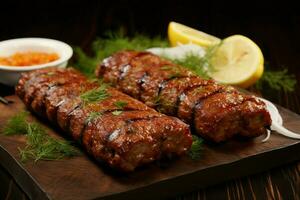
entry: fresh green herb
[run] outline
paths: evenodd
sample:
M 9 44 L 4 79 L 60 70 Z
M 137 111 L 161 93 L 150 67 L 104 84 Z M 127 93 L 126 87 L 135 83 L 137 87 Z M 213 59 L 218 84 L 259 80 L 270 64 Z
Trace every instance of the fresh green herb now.
M 116 110 L 111 113 L 116 116 L 120 115 L 123 111 L 123 108 L 129 103 L 122 101 L 118 101 L 113 104 L 120 110 Z
M 56 75 L 56 73 L 52 71 L 51 71 L 47 73 L 48 76 L 52 76 Z
M 257 89 L 262 91 L 264 86 L 268 85 L 267 86 L 272 89 L 278 91 L 282 90 L 286 92 L 290 92 L 294 91 L 297 81 L 294 75 L 289 75 L 287 69 L 283 69 L 285 70 L 277 71 L 265 71 L 261 79 L 257 82 L 255 86 Z
M 163 66 L 159 69 L 165 70 L 168 71 L 166 70 L 170 70 L 174 67 L 170 66 Z
M 113 104 L 119 109 L 123 109 L 128 103 L 124 101 L 118 101 Z
M 188 153 L 191 158 L 191 159 L 196 160 L 198 160 L 199 159 L 201 155 L 202 147 L 203 140 L 201 139 L 197 136 L 193 135 L 192 138 L 193 136 L 193 142 L 191 147 Z
M 202 77 L 203 78 L 209 78 L 208 73 L 206 69 L 205 67 L 204 69 L 204 64 L 203 58 L 200 58 L 199 56 L 191 54 L 186 54 L 186 56 L 182 59 L 178 59 L 172 60 L 173 62 L 186 68 L 190 70 L 196 74 Z
M 124 36 L 124 34 L 116 33 L 108 33 L 107 38 L 99 38 L 94 41 L 92 45 L 93 57 L 88 56 L 78 47 L 74 48 L 76 57 L 76 62 L 73 66 L 89 76 L 93 76 L 94 74 L 95 67 L 105 58 L 120 50 L 133 50 L 140 51 L 145 50 L 152 47 L 168 47 L 168 43 L 167 40 L 157 37 L 152 38 L 142 35 L 137 35 L 131 38 Z M 194 71 L 197 74 L 203 77 L 207 78 L 207 73 L 205 69 L 211 68 L 210 60 L 219 45 L 208 48 L 206 53 L 204 57 L 200 58 L 197 55 L 187 54 L 185 58 L 180 60 L 176 59 L 172 61 Z
M 84 53 L 82 49 L 78 47 L 75 47 L 74 50 L 75 54 L 77 59 L 76 58 L 76 62 L 73 67 L 77 69 L 89 77 L 92 78 L 95 76 L 94 73 L 95 69 L 97 65 L 101 61 L 96 58 L 90 57 Z
M 16 115 L 11 118 L 7 123 L 4 129 L 8 131 L 3 133 L 9 135 L 18 134 L 22 134 L 26 135 L 27 143 L 24 149 L 19 149 L 20 151 L 21 160 L 25 161 L 29 159 L 33 159 L 36 161 L 41 159 L 44 160 L 55 160 L 60 159 L 64 157 L 69 157 L 74 156 L 80 153 L 67 141 L 52 138 L 47 134 L 45 129 L 39 124 L 35 122 L 27 122 L 26 118 L 28 114 L 27 112 L 23 112 Z
M 85 124 L 87 124 L 91 122 L 95 119 L 103 114 L 102 112 L 91 112 L 85 121 Z
M 161 95 L 157 95 L 159 96 L 154 97 L 153 102 L 155 106 L 156 106 L 160 105 Z
M 166 112 L 165 109 L 172 108 L 176 107 L 176 105 L 174 105 L 174 102 L 170 101 L 167 99 L 163 99 L 162 100 L 161 95 L 160 95 L 154 98 L 154 104 L 157 110 L 158 111 L 162 113 L 165 113 Z M 170 90 L 172 91 L 175 89 Z
M 121 32 L 116 34 L 111 32 L 104 38 L 98 38 L 92 45 L 92 57 L 87 56 L 80 48 L 75 48 L 76 61 L 74 64 L 75 68 L 90 76 L 94 76 L 94 71 L 96 66 L 105 58 L 120 50 L 125 50 L 129 49 L 138 51 L 153 47 L 168 47 L 168 43 L 166 39 L 163 39 L 159 37 L 152 38 L 142 35 L 137 35 L 131 38 L 125 36 Z M 217 51 L 218 47 L 222 45 L 222 42 L 206 49 L 206 54 L 200 59 L 198 55 L 188 54 L 182 59 L 169 59 L 173 62 L 183 66 L 192 71 L 196 74 L 206 79 L 210 78 L 209 76 L 209 72 L 215 70 L 212 61 L 213 57 Z M 286 70 L 278 71 L 273 71 L 266 68 L 263 76 L 257 83 L 255 87 L 260 90 L 269 88 L 275 91 L 293 91 L 296 84 L 296 80 L 294 76 L 288 74 Z M 165 66 L 161 68 L 164 70 L 169 70 L 171 67 Z M 177 77 L 175 72 L 170 78 Z
M 162 39 L 161 37 L 155 37 L 153 38 L 138 34 L 131 38 L 127 37 L 122 33 L 115 33 L 109 32 L 105 38 L 99 38 L 94 41 L 92 45 L 92 57 L 87 56 L 79 47 L 74 48 L 76 57 L 76 61 L 74 64 L 75 68 L 76 68 L 84 73 L 89 76 L 94 76 L 94 71 L 97 65 L 105 58 L 112 55 L 114 53 L 121 50 L 134 50 L 141 51 L 153 47 L 167 47 L 168 43 L 166 39 Z
M 151 38 L 143 35 L 137 34 L 133 37 L 130 38 L 125 36 L 123 33 L 118 33 L 108 32 L 107 34 L 107 38 L 100 38 L 95 41 L 92 46 L 95 53 L 96 57 L 97 58 L 101 60 L 107 57 L 112 55 L 114 53 L 121 50 L 131 50 L 142 51 L 149 48 L 154 47 L 165 47 L 169 46 L 167 40 L 157 37 Z
M 177 78 L 182 76 L 181 73 L 173 73 L 169 75 L 168 78 L 171 79 Z
M 166 58 L 169 59 L 173 62 L 186 68 L 190 70 L 203 78 L 208 79 L 210 78 L 208 74 L 209 72 L 214 70 L 214 68 L 212 64 L 211 65 L 211 61 L 217 50 L 222 44 L 222 42 L 219 43 L 219 44 L 212 46 L 206 49 L 206 52 L 204 56 L 202 57 L 198 57 L 200 56 L 191 53 L 187 53 L 184 58 L 180 59 L 174 59 Z
M 26 134 L 27 132 L 27 124 L 26 117 L 28 116 L 28 112 L 24 111 L 10 118 L 6 124 L 3 130 L 3 134 L 8 135 L 22 134 Z
M 91 83 L 96 83 L 100 85 L 104 85 L 103 84 L 107 86 L 110 84 L 104 82 L 102 78 L 94 77 L 90 77 L 88 81 Z
M 117 111 L 113 111 L 112 114 L 116 116 L 120 115 L 123 111 L 121 110 L 115 110 Z
M 201 58 L 201 64 L 199 64 L 203 66 L 203 68 L 204 68 L 208 71 L 213 71 L 215 70 L 213 64 L 212 66 L 212 62 L 211 62 L 217 51 L 221 46 L 222 46 L 223 42 L 222 40 L 221 42 L 217 44 L 207 48 L 206 51 L 205 55 L 202 57 Z
M 72 157 L 78 155 L 79 152 L 72 146 L 70 144 L 68 141 L 64 141 L 56 139 L 53 138 L 46 134 L 46 133 L 45 129 L 38 124 L 36 123 L 28 123 L 27 134 L 27 144 L 24 149 L 19 149 L 21 158 L 22 161 L 26 161 L 29 159 L 34 159 L 34 161 L 43 160 L 56 160 L 61 159 L 64 157 Z
M 110 96 L 107 92 L 107 85 L 103 84 L 101 86 L 95 89 L 94 89 L 87 91 L 80 95 L 80 97 L 84 103 L 85 104 L 97 102 L 103 101 L 104 100 Z
M 169 66 L 165 65 L 167 66 L 163 66 L 159 69 L 166 71 L 168 71 L 172 72 L 169 76 L 168 78 L 170 79 L 177 78 L 182 76 L 181 73 L 182 73 L 179 67 L 177 66 Z

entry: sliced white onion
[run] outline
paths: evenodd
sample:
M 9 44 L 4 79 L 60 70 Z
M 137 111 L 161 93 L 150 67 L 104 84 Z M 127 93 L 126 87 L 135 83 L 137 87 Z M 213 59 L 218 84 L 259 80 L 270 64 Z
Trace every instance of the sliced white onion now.
M 267 136 L 261 141 L 264 142 L 268 141 L 271 135 L 271 131 L 269 130 L 267 130 Z
M 262 98 L 257 98 L 263 101 L 266 105 L 267 109 L 269 112 L 272 120 L 271 129 L 271 130 L 275 131 L 279 134 L 283 135 L 290 138 L 296 139 L 300 139 L 300 134 L 298 133 L 293 132 L 283 127 L 283 121 L 281 116 L 279 112 L 274 104 L 267 100 Z M 268 136 L 263 140 L 262 141 L 264 142 L 268 140 L 270 138 L 268 137 L 270 133 L 268 133 Z
M 289 137 L 295 139 L 300 139 L 300 134 L 293 132 L 280 125 L 276 123 L 273 124 L 272 122 L 272 130 L 276 131 L 280 134 L 285 135 L 283 136 Z
M 179 45 L 175 47 L 165 48 L 153 48 L 147 49 L 147 51 L 160 56 L 165 56 L 172 59 L 184 59 L 187 54 L 190 54 L 202 57 L 205 55 L 205 51 L 201 46 L 190 43 L 191 44 L 179 44 Z

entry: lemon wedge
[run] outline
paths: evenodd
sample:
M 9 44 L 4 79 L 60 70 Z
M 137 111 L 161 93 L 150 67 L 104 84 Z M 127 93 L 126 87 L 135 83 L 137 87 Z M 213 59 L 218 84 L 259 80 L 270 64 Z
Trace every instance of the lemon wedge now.
M 240 87 L 247 88 L 253 84 L 262 76 L 264 69 L 264 60 L 263 55 L 260 49 L 253 41 L 246 37 L 241 35 L 233 35 L 223 40 L 221 45 L 219 46 L 211 59 L 210 64 L 215 68 L 208 73 L 212 78 L 221 83 L 239 86 Z M 205 48 L 219 44 L 222 41 L 216 37 L 176 22 L 170 22 L 168 28 L 168 37 L 172 47 L 180 44 L 193 43 Z
M 178 23 L 174 22 L 170 22 L 168 28 L 168 37 L 171 44 L 171 46 L 176 46 L 179 44 L 194 43 L 206 48 L 207 47 L 217 44 L 221 41 L 220 39 L 214 36 L 208 34 Z
M 219 82 L 226 84 L 235 85 L 241 87 L 246 88 L 253 84 L 262 76 L 264 68 L 264 60 L 263 55 L 260 49 L 253 41 L 246 37 L 241 35 L 234 35 L 224 39 L 222 44 L 220 46 L 216 51 L 211 59 L 211 66 L 213 66 L 213 70 L 209 74 L 212 78 Z

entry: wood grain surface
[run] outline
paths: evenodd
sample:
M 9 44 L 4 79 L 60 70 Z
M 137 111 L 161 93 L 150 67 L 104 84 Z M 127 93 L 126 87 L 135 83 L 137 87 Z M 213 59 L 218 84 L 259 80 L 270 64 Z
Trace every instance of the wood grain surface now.
M 4 28 L 0 29 L 0 39 L 5 40 L 11 38 L 30 37 L 34 36 L 54 38 L 83 48 L 89 52 L 92 41 L 97 37 L 101 36 L 108 30 L 117 30 L 121 29 L 130 34 L 140 32 L 152 35 L 159 35 L 166 36 L 166 28 L 169 21 L 177 21 L 219 37 L 224 38 L 233 34 L 240 34 L 251 37 L 261 48 L 271 70 L 287 69 L 297 77 L 298 84 L 294 92 L 274 91 L 267 87 L 259 92 L 265 97 L 280 105 L 300 114 L 300 67 L 299 51 L 300 39 L 300 23 L 299 7 L 296 1 L 275 2 L 261 1 L 257 3 L 253 1 L 246 4 L 236 4 L 236 1 L 193 1 L 169 0 L 157 2 L 147 1 L 141 3 L 137 0 L 111 1 L 106 0 L 100 1 L 84 1 L 80 0 L 66 1 L 20 1 L 13 0 L 2 2 L 0 15 L 2 19 L 2 24 Z M 251 199 L 255 200 L 268 199 L 300 199 L 300 160 L 283 166 L 273 168 L 257 174 L 235 179 L 177 196 L 171 200 L 190 200 Z M 0 199 L 28 199 L 10 173 L 0 165 Z M 0 84 L 0 96 L 13 95 L 14 89 Z M 140 200 L 148 194 L 142 194 Z M 284 159 L 278 156 L 273 159 Z M 237 9 L 240 5 L 242 9 Z
M 192 160 L 187 156 L 181 158 L 170 162 L 156 163 L 146 166 L 133 173 L 127 174 L 119 174 L 95 162 L 84 153 L 80 156 L 74 158 L 55 161 L 45 161 L 20 163 L 18 147 L 23 147 L 25 143 L 25 136 L 0 136 L 0 162 L 3 167 L 13 178 L 22 191 L 31 199 L 93 199 L 97 198 L 102 199 L 140 199 L 142 194 L 144 199 L 152 199 L 173 197 L 180 194 L 198 189 L 205 188 L 229 180 L 243 176 L 253 174 L 300 159 L 300 141 L 287 138 L 274 133 L 269 141 L 265 143 L 261 143 L 262 137 L 251 140 L 233 140 L 229 142 L 218 145 L 212 144 L 204 144 L 201 159 L 197 161 Z M 8 118 L 24 109 L 23 103 L 15 96 L 11 96 L 7 98 L 15 102 L 8 106 L 0 105 L 0 128 L 4 125 Z M 284 120 L 285 126 L 295 131 L 300 132 L 300 117 L 296 114 L 280 107 L 279 108 Z M 244 196 L 245 192 L 253 193 L 254 188 L 248 180 L 245 187 L 236 183 L 236 190 L 226 189 L 227 196 L 233 196 L 239 199 Z M 267 190 L 270 197 L 283 195 L 277 189 L 272 187 Z M 63 134 L 60 130 L 49 128 L 49 133 L 55 137 L 59 137 Z M 198 192 L 197 195 L 205 195 L 205 193 Z M 33 115 L 31 120 L 37 120 Z M 42 121 L 48 127 L 53 127 Z M 273 180 L 269 179 L 266 181 L 270 182 Z

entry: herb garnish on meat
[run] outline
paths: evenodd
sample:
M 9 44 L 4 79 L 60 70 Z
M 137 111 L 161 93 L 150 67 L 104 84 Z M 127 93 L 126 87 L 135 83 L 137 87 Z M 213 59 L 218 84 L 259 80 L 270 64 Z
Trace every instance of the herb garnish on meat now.
M 107 85 L 103 84 L 100 87 L 87 91 L 80 95 L 80 97 L 84 103 L 85 104 L 99 102 L 104 100 L 110 96 L 107 92 Z
M 113 111 L 112 114 L 116 116 L 120 115 L 123 111 L 121 110 L 115 110 L 117 111 Z
M 112 112 L 112 114 L 116 116 L 120 115 L 123 111 L 124 108 L 128 103 L 124 101 L 117 101 L 113 104 L 119 109 Z
M 144 35 L 137 35 L 131 38 L 127 37 L 123 34 L 110 33 L 104 38 L 99 38 L 94 41 L 92 46 L 92 50 L 94 55 L 90 57 L 83 52 L 80 48 L 75 48 L 75 53 L 77 57 L 76 61 L 74 64 L 75 67 L 89 76 L 94 76 L 94 71 L 97 65 L 103 59 L 109 56 L 118 51 L 127 49 L 139 51 L 144 50 L 148 48 L 155 47 L 168 47 L 168 42 L 166 39 L 159 37 L 151 38 Z M 275 71 L 267 67 L 267 63 L 266 62 L 264 74 L 254 87 L 264 93 L 270 89 L 277 91 L 294 91 L 297 82 L 294 76 L 289 75 L 286 70 Z M 214 70 L 210 63 L 210 59 L 216 50 L 219 45 L 206 49 L 207 52 L 205 56 L 201 58 L 198 56 L 191 54 L 187 54 L 184 58 L 180 59 L 171 59 L 171 61 L 177 64 L 184 66 L 198 75 L 204 78 L 209 78 L 207 71 L 207 69 Z
M 124 101 L 117 101 L 113 104 L 119 109 L 123 109 L 128 103 Z
M 104 113 L 100 112 L 93 112 L 89 113 L 89 114 L 86 120 L 85 119 L 85 124 L 87 124 L 91 122 L 96 118 L 102 115 Z

